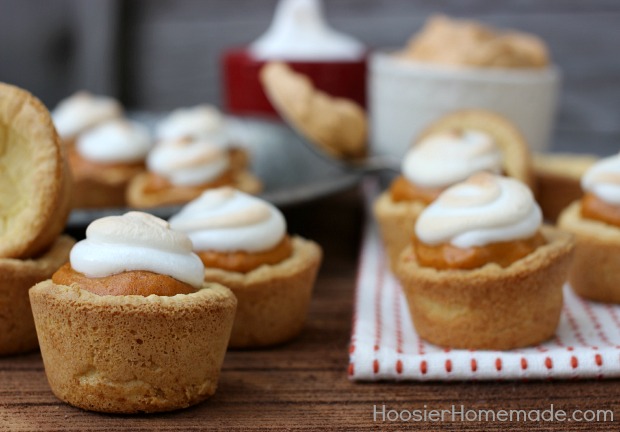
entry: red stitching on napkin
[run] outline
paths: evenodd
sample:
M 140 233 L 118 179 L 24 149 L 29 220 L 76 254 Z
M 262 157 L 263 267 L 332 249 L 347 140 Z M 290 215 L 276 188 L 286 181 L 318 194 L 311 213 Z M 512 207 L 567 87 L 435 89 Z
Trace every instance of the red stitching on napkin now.
M 620 329 L 620 319 L 615 311 L 615 309 L 609 304 L 608 304 L 605 306 L 613 322 L 616 326 L 616 327 Z
M 502 362 L 501 358 L 497 358 L 495 362 L 495 366 L 497 371 L 501 371 L 502 369 Z
M 582 334 L 572 313 L 568 307 L 564 306 L 563 311 L 566 315 L 569 325 L 579 343 L 584 346 L 589 347 L 592 345 L 588 344 Z
M 528 363 L 526 358 L 522 357 L 521 360 L 521 366 L 522 370 L 524 370 L 528 368 Z
M 373 362 L 373 370 L 376 375 L 379 371 L 380 365 L 379 366 L 379 361 L 375 359 Z
M 402 352 L 403 341 L 402 332 L 402 319 L 400 310 L 401 308 L 401 302 L 400 304 L 401 296 L 399 291 L 399 287 L 395 284 L 393 284 L 394 294 L 394 311 L 396 330 L 395 328 L 396 334 L 397 353 L 401 354 Z
M 476 359 L 472 359 L 471 362 L 471 368 L 472 372 L 476 372 L 477 370 L 477 363 Z
M 571 356 L 571 365 L 573 369 L 576 369 L 578 366 L 579 365 L 577 357 L 573 356 Z
M 425 375 L 427 372 L 427 363 L 424 359 L 420 364 L 420 370 L 423 375 Z
M 593 312 L 591 307 L 583 298 L 579 297 L 580 303 L 586 312 L 586 314 L 592 323 L 594 327 L 597 331 L 599 337 L 606 345 L 611 346 L 616 346 L 611 342 L 608 337 L 604 331 L 600 322 Z
M 402 361 L 401 360 L 397 360 L 396 365 L 395 367 L 398 374 L 401 374 L 403 369 Z
M 595 357 L 595 361 L 598 367 L 602 366 L 603 362 L 602 357 L 600 354 L 596 354 Z
M 348 374 L 349 376 L 353 376 L 354 374 L 354 364 L 352 363 L 350 363 L 348 367 Z
M 452 363 L 449 359 L 445 361 L 445 369 L 449 374 L 452 370 Z
M 553 362 L 551 358 L 550 357 L 546 357 L 545 360 L 545 365 L 547 368 L 548 369 L 552 369 L 553 367 Z

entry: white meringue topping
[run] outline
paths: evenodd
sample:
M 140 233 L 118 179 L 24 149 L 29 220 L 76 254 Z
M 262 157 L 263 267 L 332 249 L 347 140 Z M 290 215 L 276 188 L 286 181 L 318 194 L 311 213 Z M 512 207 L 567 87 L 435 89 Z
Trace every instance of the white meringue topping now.
M 173 229 L 187 233 L 194 245 L 194 250 L 203 251 L 232 252 L 236 251 L 257 252 L 268 250 L 277 245 L 286 234 L 286 222 L 280 211 L 272 205 L 260 199 L 228 187 L 205 191 L 200 197 L 186 205 L 179 213 L 170 219 L 170 223 Z
M 79 136 L 76 142 L 76 147 L 81 156 L 88 160 L 104 164 L 107 163 L 131 163 L 143 161 L 146 157 L 151 147 L 151 141 L 149 131 L 145 126 L 135 122 L 120 119 L 106 122 L 99 125 Z
M 542 224 L 542 213 L 529 188 L 524 184 L 515 179 L 484 173 L 478 173 L 464 182 L 454 185 L 446 190 L 419 215 L 415 227 L 415 235 L 424 243 L 431 245 L 449 243 L 460 248 L 467 248 L 495 243 L 529 238 L 535 234 Z
M 61 101 L 53 111 L 52 114 L 53 121 L 60 136 L 64 139 L 71 138 L 98 124 L 121 116 L 123 111 L 122 107 L 119 102 L 112 98 L 101 96 L 95 96 L 85 91 L 81 91 Z
M 199 257 L 192 252 L 192 242 L 185 234 L 172 230 L 167 222 L 149 214 L 140 212 L 130 212 L 120 216 L 110 216 L 96 220 L 89 225 L 86 231 L 86 239 L 79 242 L 74 246 L 70 254 L 70 261 L 73 269 L 93 278 L 110 276 L 127 271 L 148 271 L 169 276 L 198 288 L 202 286 L 204 275 L 204 266 Z
M 602 201 L 610 205 L 620 206 L 620 154 L 619 154 L 602 159 L 595 164 L 583 175 L 581 182 L 582 187 L 585 191 L 593 194 Z
M 165 178 L 173 184 L 180 186 L 193 186 L 207 183 L 216 179 L 230 167 L 230 159 L 227 150 L 206 140 L 190 141 L 181 139 L 177 140 L 160 142 L 149 154 L 147 158 L 147 166 L 149 170 Z
M 250 50 L 254 57 L 263 60 L 308 60 L 312 61 L 331 60 L 358 60 L 363 56 L 365 49 L 363 44 L 352 37 L 334 30 L 329 27 L 323 15 L 321 0 L 281 0 L 277 5 L 273 20 L 268 30 L 250 45 Z
M 156 138 L 159 140 L 171 140 L 183 138 L 199 139 L 212 138 L 217 135 L 223 133 L 223 129 L 224 121 L 222 115 L 217 108 L 207 105 L 199 105 L 194 107 L 182 108 L 173 111 L 156 126 Z
M 464 180 L 477 172 L 486 171 L 500 174 L 502 166 L 502 152 L 493 139 L 484 132 L 472 130 L 464 130 L 460 132 L 444 132 L 431 135 L 410 149 L 406 155 L 402 165 L 402 171 L 405 178 L 410 182 L 421 187 L 436 188 L 442 188 Z

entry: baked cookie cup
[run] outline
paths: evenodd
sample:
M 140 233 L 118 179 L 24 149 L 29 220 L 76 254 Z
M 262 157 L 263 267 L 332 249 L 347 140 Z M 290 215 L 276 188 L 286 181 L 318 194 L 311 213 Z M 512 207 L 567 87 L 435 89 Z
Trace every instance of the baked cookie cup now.
M 196 293 L 171 296 L 99 296 L 77 286 L 58 285 L 49 280 L 38 284 L 30 290 L 30 298 L 46 373 L 51 389 L 58 398 L 74 406 L 88 410 L 112 413 L 128 413 L 169 411 L 194 405 L 208 398 L 215 392 L 235 313 L 236 299 L 228 289 L 219 285 L 207 283 Z
M 47 251 L 37 258 L 24 260 L 4 258 L 0 258 L 0 355 L 8 355 L 31 351 L 38 347 L 37 337 L 29 300 L 28 290 L 37 283 L 50 278 L 54 272 L 68 260 L 70 251 L 75 241 L 69 237 L 61 235 Z
M 474 349 L 505 350 L 533 345 L 545 341 L 554 335 L 559 320 L 563 302 L 562 287 L 566 279 L 572 256 L 573 246 L 572 235 L 550 227 L 544 226 L 541 231 L 547 243 L 504 269 L 493 262 L 475 270 L 440 270 L 419 266 L 411 246 L 404 250 L 399 258 L 396 271 L 406 297 L 416 331 L 421 337 L 434 344 L 453 348 Z
M 63 230 L 70 210 L 71 180 L 63 149 L 49 113 L 43 104 L 29 92 L 8 84 L 0 83 L 0 134 L 1 140 L 0 164 L 2 168 L 0 179 L 0 212 L 3 222 L 0 227 L 0 257 L 13 258 L 33 258 L 45 252 Z
M 426 206 L 422 201 L 406 201 L 394 202 L 390 195 L 390 191 L 388 190 L 383 192 L 373 204 L 373 211 L 378 224 L 382 240 L 393 270 L 400 254 L 407 246 L 411 241 L 411 237 L 414 225 L 418 216 Z
M 576 244 L 574 258 L 569 274 L 569 282 L 575 292 L 581 296 L 593 300 L 603 302 L 620 303 L 620 228 L 592 219 L 582 217 L 580 201 L 576 201 L 563 211 L 558 220 L 558 225 L 561 229 L 573 233 L 576 238 Z
M 233 348 L 258 347 L 274 345 L 289 341 L 300 333 L 304 325 L 309 307 L 312 291 L 322 256 L 321 248 L 314 242 L 297 237 L 292 237 L 293 252 L 289 258 L 275 265 L 264 265 L 246 273 L 233 272 L 212 268 L 205 268 L 205 280 L 209 282 L 217 282 L 230 288 L 237 298 L 238 306 L 229 345 Z

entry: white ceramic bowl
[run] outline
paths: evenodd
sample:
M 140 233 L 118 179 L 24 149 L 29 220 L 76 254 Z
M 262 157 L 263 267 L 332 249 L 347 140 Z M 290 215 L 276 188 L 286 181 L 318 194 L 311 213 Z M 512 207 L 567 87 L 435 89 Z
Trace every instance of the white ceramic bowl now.
M 470 108 L 488 109 L 502 114 L 517 125 L 534 151 L 548 150 L 554 120 L 560 84 L 560 72 L 555 66 L 540 70 L 518 70 L 470 68 L 452 68 L 416 62 L 406 59 L 399 58 L 388 52 L 374 52 L 370 59 L 369 94 L 369 106 L 371 121 L 371 143 L 375 152 L 402 157 L 417 135 L 433 121 L 443 115 L 456 110 Z

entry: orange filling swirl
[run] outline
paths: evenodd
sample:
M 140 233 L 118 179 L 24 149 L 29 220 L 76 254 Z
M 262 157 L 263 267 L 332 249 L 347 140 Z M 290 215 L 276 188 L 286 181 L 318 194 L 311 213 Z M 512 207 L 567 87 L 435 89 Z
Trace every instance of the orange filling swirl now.
M 196 252 L 207 268 L 216 268 L 228 271 L 246 273 L 251 271 L 263 265 L 272 265 L 277 264 L 288 258 L 292 255 L 292 244 L 289 236 L 285 236 L 275 247 L 265 251 L 251 253 L 243 251 L 227 252 L 205 251 Z
M 592 219 L 616 226 L 620 228 L 620 206 L 611 205 L 603 201 L 593 194 L 587 192 L 582 199 L 581 204 L 581 213 L 582 217 Z
M 421 201 L 427 204 L 429 204 L 436 199 L 443 190 L 442 188 L 423 188 L 412 184 L 403 176 L 398 176 L 392 183 L 390 187 L 390 196 L 394 202 L 409 201 Z
M 189 294 L 197 291 L 194 287 L 169 276 L 154 273 L 147 271 L 128 271 L 110 276 L 95 278 L 91 278 L 81 273 L 74 270 L 68 262 L 52 275 L 52 280 L 55 284 L 68 286 L 75 284 L 83 289 L 99 295 L 135 295 L 148 296 L 152 294 L 162 296 L 173 296 L 179 294 Z
M 526 256 L 545 243 L 544 236 L 539 232 L 527 239 L 495 243 L 483 246 L 462 249 L 448 243 L 436 245 L 430 245 L 423 243 L 414 237 L 413 244 L 416 260 L 421 266 L 434 268 L 439 270 L 458 269 L 472 269 L 479 268 L 489 263 L 495 263 L 502 267 L 507 267 L 518 260 Z

